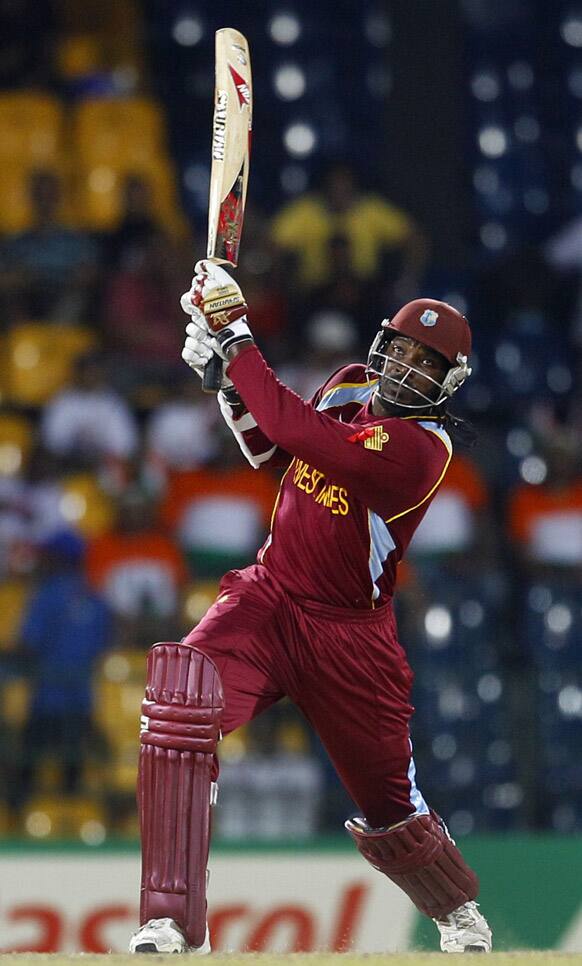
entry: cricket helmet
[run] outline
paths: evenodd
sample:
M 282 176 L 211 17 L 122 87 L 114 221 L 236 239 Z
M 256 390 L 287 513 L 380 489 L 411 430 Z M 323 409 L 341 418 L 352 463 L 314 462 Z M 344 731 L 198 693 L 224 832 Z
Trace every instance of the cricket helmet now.
M 460 387 L 471 373 L 468 363 L 468 356 L 471 350 L 471 332 L 466 318 L 450 304 L 436 300 L 423 298 L 411 301 L 402 307 L 392 319 L 385 319 L 371 346 L 368 357 L 367 370 L 381 377 L 377 393 L 388 403 L 410 409 L 423 409 L 440 405 Z M 412 366 L 406 365 L 401 367 L 404 371 L 403 375 L 392 375 L 387 369 L 387 363 L 396 361 L 389 354 L 390 343 L 398 335 L 406 336 L 438 352 L 450 365 L 441 383 Z M 408 382 L 408 378 L 413 371 L 426 380 L 426 392 Z M 398 395 L 404 389 L 415 394 L 419 401 L 414 403 L 399 401 Z M 382 397 L 382 386 L 387 383 L 391 389 L 390 397 Z M 399 390 L 394 397 L 394 386 Z

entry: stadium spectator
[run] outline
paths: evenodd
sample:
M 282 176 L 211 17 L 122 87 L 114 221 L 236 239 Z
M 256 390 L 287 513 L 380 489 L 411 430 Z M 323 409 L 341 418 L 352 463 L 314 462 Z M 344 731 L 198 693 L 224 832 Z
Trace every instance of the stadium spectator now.
M 27 667 L 31 682 L 31 709 L 22 737 L 22 762 L 17 782 L 10 795 L 12 805 L 18 805 L 25 801 L 33 788 L 39 763 L 46 758 L 56 759 L 61 767 L 60 788 L 67 793 L 79 791 L 83 766 L 93 732 L 91 678 L 95 660 L 111 645 L 111 617 L 109 609 L 101 595 L 89 589 L 80 569 L 86 546 L 74 531 L 60 530 L 42 544 L 38 586 L 29 603 L 22 623 L 20 657 Z
M 78 359 L 73 384 L 55 395 L 42 411 L 40 431 L 42 443 L 48 451 L 61 458 L 75 458 L 92 466 L 101 461 L 123 461 L 129 459 L 136 450 L 138 443 L 138 431 L 135 418 L 124 399 L 109 385 L 102 357 L 91 353 Z
M 175 360 L 179 357 L 181 333 L 175 307 L 175 296 L 180 268 L 179 252 L 169 236 L 159 230 L 143 236 L 139 245 L 127 251 L 128 257 L 110 277 L 106 287 L 103 306 L 103 327 L 111 377 L 121 391 L 132 391 L 138 386 L 148 382 L 169 385 L 180 372 Z
M 384 292 L 388 286 L 397 300 L 416 294 L 426 259 L 426 240 L 409 215 L 378 194 L 366 193 L 360 190 L 353 167 L 337 162 L 326 171 L 319 191 L 305 195 L 288 203 L 275 217 L 272 224 L 272 238 L 282 254 L 295 265 L 297 279 L 302 288 L 309 291 L 330 281 L 333 273 L 332 257 L 336 238 L 342 238 L 349 249 L 350 264 L 356 277 L 365 283 L 381 279 Z
M 161 404 L 152 411 L 146 422 L 144 431 L 147 462 L 160 470 L 163 474 L 171 470 L 183 471 L 196 469 L 216 455 L 218 448 L 213 430 L 217 420 L 216 406 L 211 398 L 203 393 L 193 380 L 183 374 Z
M 184 551 L 194 574 L 200 578 L 218 577 L 224 570 L 245 565 L 251 560 L 257 545 L 268 530 L 269 522 L 278 487 L 277 477 L 268 471 L 258 474 L 249 465 L 240 465 L 240 452 L 233 438 L 222 430 L 219 440 L 221 452 L 220 458 L 196 470 L 171 474 L 162 507 L 162 519 L 168 531 L 173 533 Z
M 118 632 L 126 646 L 134 645 L 141 646 L 163 628 L 172 627 L 178 619 L 181 590 L 188 574 L 182 555 L 175 544 L 156 523 L 156 501 L 137 486 L 131 485 L 119 500 L 117 523 L 115 530 L 93 538 L 88 544 L 86 560 L 87 573 L 91 586 L 104 596 L 117 618 Z
M 69 228 L 62 214 L 64 202 L 62 181 L 54 171 L 47 169 L 36 169 L 30 175 L 29 190 L 32 213 L 32 227 L 21 233 L 7 236 L 0 247 L 0 289 L 9 318 L 16 320 L 23 319 L 48 320 L 71 323 L 91 321 L 92 315 L 93 297 L 98 277 L 98 247 L 89 235 Z

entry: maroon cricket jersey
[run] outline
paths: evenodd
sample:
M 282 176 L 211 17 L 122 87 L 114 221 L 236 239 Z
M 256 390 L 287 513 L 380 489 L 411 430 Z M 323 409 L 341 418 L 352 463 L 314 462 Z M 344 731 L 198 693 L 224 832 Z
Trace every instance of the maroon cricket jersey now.
M 290 595 L 338 607 L 369 609 L 387 602 L 393 595 L 398 563 L 445 474 L 452 455 L 451 439 L 436 419 L 415 416 L 378 418 L 371 411 L 371 398 L 379 380 L 367 381 L 365 366 L 355 363 L 336 372 L 307 403 L 278 380 L 256 347 L 251 345 L 239 354 L 228 367 L 228 374 L 258 426 L 244 433 L 245 441 L 253 452 L 277 449 L 270 462 L 288 463 L 272 515 L 271 532 L 256 559 L 274 574 Z

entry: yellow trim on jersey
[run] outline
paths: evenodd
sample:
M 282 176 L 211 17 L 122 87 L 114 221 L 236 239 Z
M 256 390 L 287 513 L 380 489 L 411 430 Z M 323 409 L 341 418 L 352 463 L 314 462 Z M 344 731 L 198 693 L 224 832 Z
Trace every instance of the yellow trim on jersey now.
M 431 497 L 442 481 L 448 469 L 453 453 L 452 446 L 449 445 L 440 433 L 436 432 L 428 427 L 424 427 L 428 433 L 429 431 L 440 440 L 444 445 L 448 455 L 445 465 L 437 481 L 422 500 L 415 505 L 387 519 L 385 522 L 390 523 L 399 518 L 415 510 L 421 506 Z
M 272 541 L 272 534 L 275 516 L 278 506 L 282 490 L 283 483 L 286 476 L 292 467 L 295 461 L 295 457 L 294 456 L 289 465 L 282 476 L 277 494 L 274 503 L 270 521 L 270 531 L 268 536 L 265 541 L 264 548 L 261 553 L 260 560 L 261 564 L 263 562 L 264 556 L 271 545 Z

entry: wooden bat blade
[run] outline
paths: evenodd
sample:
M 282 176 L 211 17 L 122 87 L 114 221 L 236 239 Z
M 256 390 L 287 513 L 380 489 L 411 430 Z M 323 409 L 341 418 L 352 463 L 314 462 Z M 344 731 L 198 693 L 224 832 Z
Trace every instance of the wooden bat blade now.
M 246 38 L 234 28 L 224 28 L 216 32 L 215 89 L 209 205 L 207 257 L 218 264 L 237 265 L 242 231 L 249 173 L 250 147 L 252 124 L 252 79 L 249 48 Z

